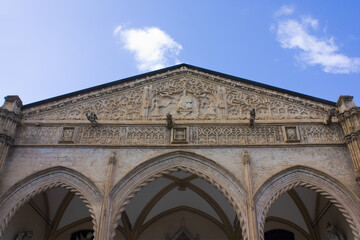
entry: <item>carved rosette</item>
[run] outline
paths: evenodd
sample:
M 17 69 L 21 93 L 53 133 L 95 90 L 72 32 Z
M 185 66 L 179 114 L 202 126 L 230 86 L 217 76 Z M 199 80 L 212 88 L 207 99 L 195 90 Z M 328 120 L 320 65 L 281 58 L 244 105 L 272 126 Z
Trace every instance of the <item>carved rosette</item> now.
M 353 101 L 353 96 L 340 96 L 337 103 L 337 113 L 338 111 L 337 117 L 343 129 L 345 135 L 344 139 L 349 149 L 350 154 L 352 158 L 355 170 L 356 178 L 357 183 L 360 185 L 360 108 L 355 105 Z

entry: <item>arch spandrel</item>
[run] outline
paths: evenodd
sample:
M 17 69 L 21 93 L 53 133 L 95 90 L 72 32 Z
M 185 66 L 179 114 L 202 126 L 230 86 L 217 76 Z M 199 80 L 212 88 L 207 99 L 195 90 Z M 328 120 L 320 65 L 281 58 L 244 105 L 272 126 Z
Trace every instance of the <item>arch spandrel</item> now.
M 36 195 L 56 187 L 62 187 L 75 193 L 84 203 L 88 209 L 92 218 L 92 221 L 94 225 L 94 230 L 97 231 L 97 220 L 100 213 L 101 204 L 103 199 L 103 195 L 95 184 L 90 180 L 81 174 L 71 169 L 63 167 L 53 167 L 55 168 L 46 169 L 33 174 L 25 178 L 14 185 L 0 197 L 0 240 L 9 222 L 20 207 Z
M 256 208 L 256 212 L 259 234 L 260 239 L 264 240 L 264 229 L 266 216 L 272 204 L 284 193 L 296 187 L 306 187 L 322 195 L 335 205 L 345 218 L 351 229 L 355 240 L 360 240 L 360 202 L 358 197 L 345 186 L 332 177 L 318 170 L 302 166 L 295 166 L 284 170 L 272 176 L 258 189 L 254 195 L 254 200 Z
M 247 191 L 235 177 L 228 171 L 213 161 L 202 156 L 193 153 L 180 151 L 173 152 L 158 156 L 146 161 L 139 165 L 117 183 L 110 193 L 111 211 L 109 230 L 110 234 L 109 238 L 114 237 L 117 221 L 120 219 L 121 213 L 125 208 L 126 204 L 130 202 L 137 192 L 144 186 L 165 174 L 180 170 L 185 172 L 189 172 L 207 181 L 219 190 L 227 198 L 234 209 L 240 221 L 243 233 L 243 238 L 248 239 L 247 205 Z

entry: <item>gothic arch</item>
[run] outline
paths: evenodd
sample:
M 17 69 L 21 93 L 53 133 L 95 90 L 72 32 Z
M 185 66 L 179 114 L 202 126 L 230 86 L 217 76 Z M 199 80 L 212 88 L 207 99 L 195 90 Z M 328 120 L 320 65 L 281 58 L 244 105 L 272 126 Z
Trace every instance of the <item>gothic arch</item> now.
M 87 207 L 91 215 L 94 227 L 94 231 L 97 231 L 97 221 L 103 197 L 102 194 L 96 185 L 90 180 L 81 174 L 68 168 L 62 167 L 53 167 L 55 168 L 46 169 L 33 174 L 20 181 L 14 185 L 0 197 L 0 240 L 9 222 L 19 208 L 37 194 L 56 187 L 63 187 L 75 193 L 84 203 Z
M 327 174 L 311 168 L 302 166 L 294 166 L 280 172 L 269 178 L 256 192 L 254 196 L 257 218 L 259 234 L 259 239 L 264 240 L 264 228 L 266 215 L 272 204 L 284 193 L 296 187 L 302 186 L 313 190 L 324 196 L 336 206 L 346 219 L 352 231 L 355 240 L 360 240 L 360 235 L 359 231 L 360 227 L 360 206 L 358 198 L 340 182 Z
M 238 180 L 228 171 L 213 161 L 202 156 L 193 153 L 181 151 L 175 151 L 151 159 L 139 165 L 123 178 L 112 190 L 110 194 L 111 204 L 111 214 L 110 221 L 108 232 L 112 235 L 108 238 L 111 239 L 115 236 L 115 229 L 126 204 L 130 202 L 131 198 L 146 185 L 165 174 L 171 173 L 179 170 L 191 173 L 209 182 L 215 187 L 227 198 L 237 214 L 243 233 L 243 240 L 249 239 L 248 234 L 247 209 L 246 211 L 247 201 L 247 192 Z

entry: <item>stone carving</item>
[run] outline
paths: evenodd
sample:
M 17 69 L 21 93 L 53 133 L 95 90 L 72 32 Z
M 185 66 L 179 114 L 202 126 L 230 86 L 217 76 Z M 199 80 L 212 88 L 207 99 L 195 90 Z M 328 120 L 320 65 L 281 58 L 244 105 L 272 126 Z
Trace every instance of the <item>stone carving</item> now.
M 288 141 L 293 142 L 299 142 L 298 136 L 300 135 L 302 143 L 344 143 L 342 130 L 340 126 L 334 124 L 330 126 L 318 125 L 313 125 L 287 126 L 282 131 L 280 126 L 263 126 L 259 125 L 253 126 L 221 126 L 217 125 L 209 126 L 201 126 L 197 125 L 188 127 L 175 127 L 169 132 L 165 126 L 132 126 L 110 125 L 102 125 L 95 128 L 89 126 L 77 127 L 71 127 L 25 126 L 18 129 L 15 144 L 56 144 L 61 143 L 94 144 L 123 145 L 122 144 L 140 144 L 162 145 L 172 143 L 207 144 L 230 145 L 240 145 L 249 144 L 253 145 L 266 144 L 281 144 Z
M 62 133 L 61 138 L 59 142 L 69 143 L 73 143 L 74 142 L 75 128 L 73 127 L 64 127 Z
M 284 127 L 284 137 L 286 142 L 300 142 L 299 130 L 298 129 L 296 126 L 288 126 Z
M 31 240 L 33 236 L 33 232 L 31 231 L 25 231 L 27 232 L 22 232 L 17 235 L 15 239 L 16 240 Z
M 158 127 L 152 126 L 154 127 L 127 127 L 126 130 L 126 138 L 125 143 L 128 144 L 146 144 L 144 145 L 152 144 L 150 145 L 157 144 L 161 144 L 159 145 L 167 144 L 169 140 L 169 132 L 165 130 L 167 129 L 164 127 Z
M 328 223 L 326 228 L 327 234 L 327 239 L 330 240 L 346 240 L 345 236 L 344 235 L 341 230 L 340 230 L 338 226 Z
M 280 126 L 237 126 L 230 127 L 230 126 L 221 127 L 223 126 L 210 127 L 206 126 L 199 126 L 195 127 L 190 127 L 190 143 L 197 144 L 232 144 L 258 144 L 275 143 L 279 143 L 283 142 L 281 134 Z
M 256 112 L 254 107 L 251 111 L 250 109 L 250 120 L 249 125 L 252 126 L 253 126 L 255 121 L 256 116 Z
M 328 112 L 326 116 L 324 118 L 324 122 L 323 120 L 324 125 L 328 125 L 332 123 L 332 118 L 335 116 L 336 110 L 335 108 L 331 108 Z
M 125 131 L 127 130 L 123 127 L 107 126 L 100 126 L 96 128 L 90 127 L 85 127 L 81 128 L 80 132 L 80 136 L 79 143 L 82 144 L 111 144 L 115 145 L 124 143 L 126 134 Z
M 188 143 L 188 129 L 185 127 L 174 127 L 172 130 L 171 144 L 172 143 Z
M 96 127 L 98 124 L 96 120 L 98 119 L 95 113 L 93 112 L 89 112 L 91 113 L 86 114 L 87 119 L 91 122 L 91 126 L 93 127 Z
M 62 127 L 47 127 L 25 126 L 18 129 L 16 137 L 15 144 L 57 144 L 61 135 L 62 131 Z
M 220 119 L 249 119 L 249 110 L 256 108 L 257 119 L 322 119 L 331 107 L 317 103 L 312 103 L 308 101 L 278 93 L 258 87 L 190 70 L 178 71 L 172 74 L 168 73 L 150 78 L 140 79 L 95 91 L 90 93 L 56 102 L 23 110 L 25 119 L 41 120 L 45 119 L 52 120 L 84 120 L 87 113 L 94 112 L 101 120 L 141 120 L 145 119 L 154 120 L 164 119 L 168 112 L 176 119 L 201 119 L 205 120 Z
M 175 125 L 174 121 L 171 114 L 169 113 L 168 112 L 166 116 L 167 120 L 167 124 L 166 125 L 168 129 L 172 129 Z
M 244 150 L 242 157 L 242 161 L 244 165 L 246 165 L 250 163 L 250 157 L 247 151 L 248 150 Z
M 152 86 L 145 86 L 143 92 L 143 104 L 144 118 L 148 118 L 149 116 L 152 105 Z
M 301 140 L 302 142 L 311 143 L 344 143 L 344 135 L 340 125 L 335 125 L 327 126 L 321 125 L 304 125 L 299 127 L 300 134 L 301 136 Z

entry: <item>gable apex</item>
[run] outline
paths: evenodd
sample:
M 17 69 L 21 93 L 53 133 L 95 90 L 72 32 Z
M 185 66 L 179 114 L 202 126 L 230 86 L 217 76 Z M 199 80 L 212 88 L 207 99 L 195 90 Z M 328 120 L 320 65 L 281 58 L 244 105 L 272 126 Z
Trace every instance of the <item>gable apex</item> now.
M 91 92 L 122 84 L 132 82 L 140 79 L 149 78 L 161 74 L 171 73 L 175 70 L 184 70 L 188 69 L 212 75 L 236 81 L 242 83 L 286 94 L 316 102 L 332 106 L 337 106 L 335 102 L 319 98 L 304 94 L 265 84 L 243 78 L 234 76 L 203 68 L 191 65 L 184 63 L 180 64 L 161 69 L 125 78 L 117 80 L 107 83 L 84 89 L 50 98 L 27 104 L 22 107 L 22 109 L 25 109 L 44 104 L 60 100 L 77 96 Z
M 167 114 L 171 114 L 175 119 L 195 122 L 212 121 L 219 122 L 244 120 L 249 118 L 250 111 L 256 108 L 256 120 L 312 119 L 323 119 L 329 110 L 337 105 L 335 103 L 263 84 L 185 64 L 178 65 L 120 80 L 26 105 L 21 109 L 25 120 L 48 120 L 61 121 L 86 120 L 86 116 L 92 112 L 102 121 L 110 122 L 125 123 L 129 121 L 140 123 L 144 121 L 155 123 L 164 120 Z

